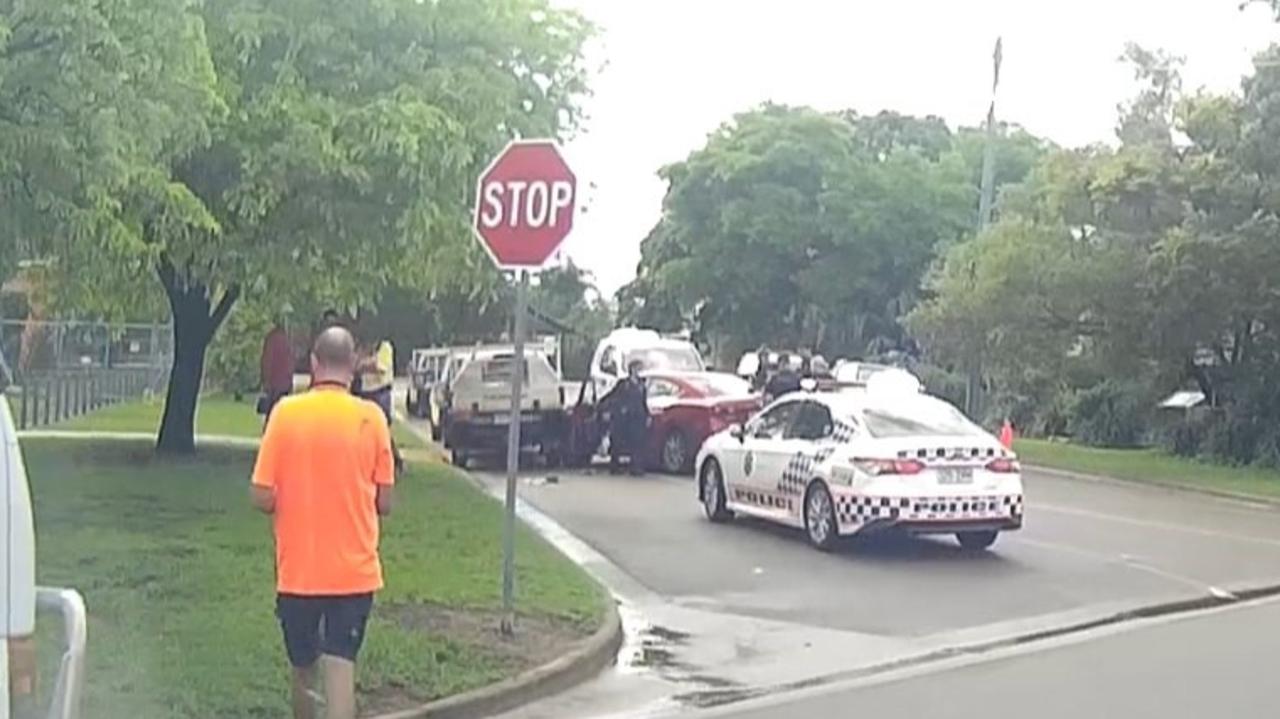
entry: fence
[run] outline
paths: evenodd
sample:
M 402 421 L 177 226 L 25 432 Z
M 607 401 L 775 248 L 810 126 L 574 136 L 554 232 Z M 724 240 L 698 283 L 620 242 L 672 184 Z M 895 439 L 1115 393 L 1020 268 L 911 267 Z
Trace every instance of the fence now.
M 167 324 L 109 324 L 100 322 L 0 320 L 0 350 L 7 359 L 14 381 L 7 391 L 11 408 L 21 429 L 51 425 L 108 405 L 163 391 L 172 362 L 171 329 Z
M 149 392 L 153 376 L 149 369 L 94 369 L 33 374 L 28 373 L 6 391 L 20 429 L 25 429 L 51 425 L 76 417 L 106 406 L 130 400 Z

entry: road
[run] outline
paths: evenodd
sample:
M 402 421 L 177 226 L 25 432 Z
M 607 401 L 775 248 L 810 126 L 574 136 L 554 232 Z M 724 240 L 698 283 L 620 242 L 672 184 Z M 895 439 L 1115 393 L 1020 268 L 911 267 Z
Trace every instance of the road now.
M 1205 717 L 1264 718 L 1280 716 L 1280 701 L 1274 685 L 1275 669 L 1280 663 L 1280 603 L 1272 602 L 1227 610 L 1100 637 L 871 686 L 854 686 L 822 690 L 815 696 L 784 696 L 752 708 L 732 707 L 716 714 L 741 719 L 789 719 L 796 716 L 847 716 L 855 706 L 859 715 L 912 717 L 916 719 L 1023 719 L 1031 715 L 1039 719 L 1118 718 L 1201 719 Z
M 975 652 L 995 651 L 1026 636 L 1109 620 L 1126 611 L 1191 600 L 1209 602 L 1236 592 L 1280 585 L 1280 512 L 1265 507 L 1149 487 L 1081 481 L 1027 472 L 1028 519 L 1023 531 L 1003 535 L 990 553 L 963 554 L 951 539 L 854 541 L 831 555 L 812 550 L 799 533 L 750 520 L 715 526 L 703 519 L 690 479 L 659 476 L 617 477 L 599 473 L 558 473 L 552 483 L 538 472 L 521 479 L 521 496 L 531 507 L 585 543 L 608 572 L 603 575 L 633 613 L 631 624 L 641 626 L 617 672 L 567 698 L 527 707 L 512 718 L 673 715 L 817 682 L 833 682 L 903 664 L 927 663 L 959 648 Z M 500 471 L 478 472 L 495 492 L 502 486 Z
M 603 472 L 533 472 L 521 477 L 522 515 L 606 583 L 618 595 L 630 634 L 616 670 L 568 694 L 521 708 L 504 719 L 624 718 L 695 714 L 769 718 L 874 706 L 902 716 L 1001 716 L 1026 707 L 1035 685 L 1070 706 L 1075 675 L 1100 687 L 1092 710 L 1072 716 L 1145 716 L 1147 711 L 1104 712 L 1150 696 L 1149 687 L 1171 680 L 1190 693 L 1201 675 L 1216 678 L 1209 696 L 1221 698 L 1224 716 L 1255 717 L 1257 693 L 1232 690 L 1239 681 L 1217 681 L 1219 664 L 1242 677 L 1254 677 L 1279 645 L 1249 627 L 1256 622 L 1274 623 L 1276 608 L 1242 608 L 1139 629 L 1130 612 L 1231 599 L 1234 593 L 1280 586 L 1280 512 L 1274 508 L 1145 486 L 1084 481 L 1031 471 L 1026 473 L 1027 517 L 1023 531 L 1002 535 L 991 552 L 964 554 L 951 539 L 851 541 L 828 555 L 808 547 L 800 533 L 750 520 L 715 526 L 703 519 L 691 479 L 664 476 L 616 477 Z M 989 663 L 930 673 L 895 683 L 844 688 L 847 683 L 947 666 L 957 655 Z M 964 685 L 975 677 L 991 677 L 985 694 L 970 693 L 931 714 L 932 697 Z M 473 472 L 496 495 L 504 484 L 499 467 Z M 1100 639 L 1054 648 L 1052 642 L 1098 635 Z M 1173 701 L 1177 693 L 1159 699 L 1187 709 L 1206 705 Z M 794 690 L 824 686 L 819 697 Z M 896 706 L 919 693 L 909 711 Z M 1023 643 L 1048 634 L 1059 639 Z M 1201 647 L 1198 655 L 1177 648 Z

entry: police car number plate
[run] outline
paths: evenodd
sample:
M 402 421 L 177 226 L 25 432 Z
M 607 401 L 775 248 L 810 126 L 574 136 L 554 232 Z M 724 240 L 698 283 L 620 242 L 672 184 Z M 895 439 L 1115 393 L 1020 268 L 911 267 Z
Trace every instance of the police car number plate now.
M 957 468 L 939 468 L 937 471 L 938 483 L 942 485 L 953 485 L 970 484 L 973 480 L 973 469 L 968 467 L 961 467 Z

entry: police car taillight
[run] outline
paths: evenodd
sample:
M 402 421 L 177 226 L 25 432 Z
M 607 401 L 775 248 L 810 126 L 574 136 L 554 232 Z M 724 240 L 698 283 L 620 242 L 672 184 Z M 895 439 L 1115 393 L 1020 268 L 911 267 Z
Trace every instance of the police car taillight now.
M 1020 466 L 1016 460 L 1009 458 L 996 458 L 984 466 L 986 470 L 993 473 L 1016 473 L 1020 471 Z
M 924 470 L 925 466 L 922 462 L 912 459 L 868 459 L 856 459 L 852 462 L 865 472 L 874 476 L 891 475 L 913 475 L 918 474 Z

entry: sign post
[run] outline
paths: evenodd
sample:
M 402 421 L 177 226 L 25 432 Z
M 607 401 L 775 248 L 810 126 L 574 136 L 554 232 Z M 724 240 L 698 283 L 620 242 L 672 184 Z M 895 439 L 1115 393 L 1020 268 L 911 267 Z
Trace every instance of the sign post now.
M 514 544 L 523 385 L 526 365 L 524 347 L 526 330 L 529 275 L 542 269 L 572 229 L 576 206 L 576 178 L 564 160 L 555 142 L 550 140 L 516 140 L 507 145 L 482 174 L 477 185 L 474 231 L 479 241 L 500 270 L 516 274 L 513 338 L 514 349 L 511 408 L 508 436 L 505 508 L 503 536 L 502 591 L 503 614 L 500 631 L 508 635 L 514 631 Z

